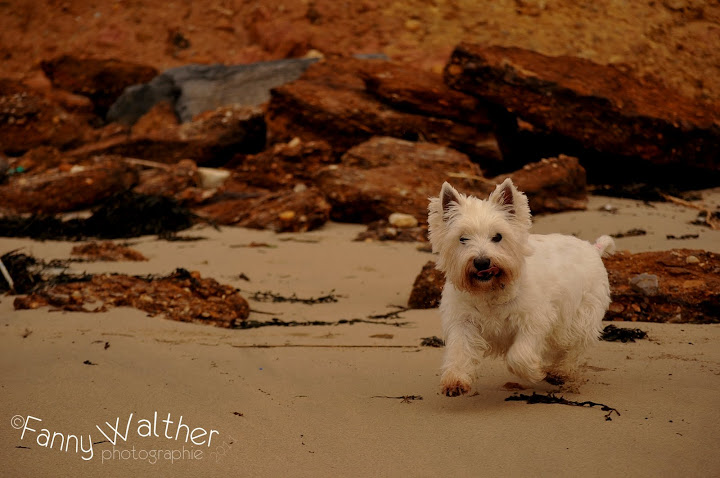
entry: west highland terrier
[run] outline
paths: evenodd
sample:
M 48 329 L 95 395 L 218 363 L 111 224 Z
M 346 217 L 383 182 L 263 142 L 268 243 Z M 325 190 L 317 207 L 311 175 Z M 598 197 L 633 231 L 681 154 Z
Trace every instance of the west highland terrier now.
M 614 241 L 608 236 L 600 236 L 594 245 L 574 237 L 560 234 L 539 235 L 530 233 L 531 215 L 526 196 L 516 188 L 510 179 L 506 179 L 484 200 L 462 194 L 445 182 L 439 197 L 429 200 L 429 238 L 434 252 L 438 253 L 437 268 L 447 276 L 440 307 L 442 325 L 446 346 L 441 379 L 442 393 L 452 397 L 467 393 L 480 356 L 503 356 L 510 371 L 520 377 L 536 383 L 546 378 L 551 383 L 570 377 L 581 354 L 599 338 L 601 322 L 610 302 L 608 277 L 601 256 L 614 250 Z

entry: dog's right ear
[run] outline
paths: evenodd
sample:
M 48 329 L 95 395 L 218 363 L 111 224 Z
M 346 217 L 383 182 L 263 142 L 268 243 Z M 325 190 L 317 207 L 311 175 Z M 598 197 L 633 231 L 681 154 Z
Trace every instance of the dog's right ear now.
M 444 182 L 441 190 L 440 197 L 442 206 L 443 216 L 446 217 L 448 216 L 451 207 L 454 202 L 456 206 L 460 204 L 461 201 L 459 192 L 453 188 L 448 182 Z

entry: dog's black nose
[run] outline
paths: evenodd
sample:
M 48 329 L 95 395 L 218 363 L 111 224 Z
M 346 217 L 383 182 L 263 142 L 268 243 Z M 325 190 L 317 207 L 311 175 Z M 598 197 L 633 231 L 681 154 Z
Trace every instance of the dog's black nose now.
M 489 259 L 481 257 L 477 257 L 473 260 L 473 264 L 477 271 L 484 271 L 490 268 L 491 264 L 491 262 Z

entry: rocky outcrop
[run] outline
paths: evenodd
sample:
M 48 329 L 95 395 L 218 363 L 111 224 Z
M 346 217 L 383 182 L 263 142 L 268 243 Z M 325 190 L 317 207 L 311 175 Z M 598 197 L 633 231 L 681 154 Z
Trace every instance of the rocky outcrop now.
M 215 201 L 207 205 L 194 209 L 198 214 L 220 224 L 240 226 L 258 229 L 270 229 L 276 232 L 303 232 L 317 228 L 325 224 L 329 220 L 331 207 L 317 188 L 300 188 L 293 190 L 286 190 L 275 192 L 253 188 L 243 188 L 243 192 L 233 194 L 223 193 L 219 194 Z
M 455 49 L 445 71 L 445 80 L 451 87 L 502 107 L 521 122 L 543 133 L 557 135 L 555 141 L 566 142 L 565 152 L 579 147 L 608 155 L 638 158 L 658 164 L 678 164 L 716 171 L 720 166 L 720 106 L 700 103 L 682 96 L 650 78 L 635 78 L 614 65 L 601 65 L 582 58 L 565 56 L 552 57 L 520 48 L 490 47 L 463 43 Z
M 720 323 L 720 259 L 717 254 L 700 250 L 674 249 L 667 251 L 655 251 L 632 254 L 625 252 L 618 252 L 604 260 L 609 273 L 612 303 L 605 319 L 613 320 L 688 323 Z
M 563 155 L 556 157 L 548 158 L 526 165 L 522 168 L 509 174 L 501 175 L 479 183 L 476 188 L 483 193 L 483 198 L 491 193 L 495 186 L 510 177 L 519 190 L 524 192 L 528 198 L 531 211 L 535 214 L 557 212 L 569 210 L 585 210 L 587 203 L 586 174 L 577 158 Z
M 47 173 L 33 176 L 17 176 L 4 185 L 0 186 L 0 203 L 5 210 L 14 213 L 30 213 L 51 214 L 88 208 L 115 194 L 129 190 L 138 182 L 138 172 L 119 157 L 100 158 L 93 164 L 72 168 L 66 171 L 59 169 L 49 170 Z
M 384 90 L 372 78 L 382 77 L 388 71 L 398 72 L 399 66 L 380 60 L 341 59 L 325 61 L 312 65 L 299 80 L 273 90 L 267 113 L 268 128 L 272 141 L 288 141 L 296 136 L 306 140 L 326 140 L 338 155 L 374 136 L 386 136 L 413 141 L 424 141 L 453 148 L 466 154 L 480 164 L 496 165 L 502 160 L 495 137 L 488 122 L 474 124 L 452 120 L 457 114 L 449 107 L 442 112 L 440 108 L 418 108 L 407 107 L 412 102 L 385 98 L 393 94 Z M 417 100 L 423 95 L 434 98 L 449 105 L 462 101 L 457 93 L 452 93 L 443 86 L 437 74 L 434 81 L 428 80 L 429 73 L 418 73 L 410 70 L 402 77 L 408 80 L 421 79 L 408 89 L 414 89 Z M 366 90 L 365 78 L 372 87 L 372 91 Z M 443 94 L 449 95 L 446 101 Z M 474 116 L 482 116 L 481 112 Z
M 320 170 L 313 180 L 323 192 L 332 206 L 331 219 L 343 222 L 366 223 L 380 219 L 386 219 L 393 213 L 398 212 L 412 215 L 419 221 L 426 222 L 428 197 L 436 195 L 443 181 L 450 180 L 454 174 L 475 178 L 481 177 L 480 169 L 464 154 L 442 146 L 428 143 L 418 143 L 387 137 L 376 137 L 347 151 L 338 165 L 331 165 Z M 454 180 L 471 187 L 473 179 Z
M 182 159 L 191 159 L 201 166 L 220 166 L 231 160 L 236 153 L 257 153 L 265 147 L 265 124 L 262 112 L 259 108 L 228 106 L 198 115 L 192 122 L 177 125 L 170 120 L 160 123 L 155 127 L 152 120 L 148 120 L 149 125 L 135 129 L 130 135 L 116 135 L 104 140 L 88 144 L 69 152 L 69 155 L 80 159 L 102 154 L 112 154 L 155 161 L 163 163 L 175 163 Z M 147 114 L 156 115 L 162 114 L 157 108 Z

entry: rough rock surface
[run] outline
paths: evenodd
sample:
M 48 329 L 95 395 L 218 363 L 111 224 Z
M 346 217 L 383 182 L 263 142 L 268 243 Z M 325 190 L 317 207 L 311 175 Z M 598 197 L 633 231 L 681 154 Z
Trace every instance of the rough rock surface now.
M 258 229 L 269 229 L 279 232 L 302 232 L 318 228 L 327 222 L 330 216 L 330 205 L 320 191 L 313 187 L 297 190 L 286 190 L 275 192 L 254 188 L 243 188 L 242 192 L 235 194 L 236 198 L 230 195 L 219 194 L 215 202 L 195 209 L 195 213 L 221 224 L 234 225 Z
M 146 278 L 115 274 L 94 275 L 89 281 L 78 281 L 55 285 L 26 296 L 18 296 L 14 302 L 15 309 L 34 309 L 48 305 L 65 310 L 89 312 L 102 311 L 110 307 L 129 306 L 142 310 L 152 315 L 164 315 L 167 319 L 213 325 L 228 328 L 239 326 L 249 316 L 249 306 L 246 300 L 231 286 L 220 284 L 212 278 L 202 278 L 199 273 L 178 269 L 168 277 Z M 85 304 L 96 307 L 93 309 L 86 309 Z
M 520 48 L 491 47 L 462 43 L 454 51 L 445 71 L 446 82 L 452 87 L 502 106 L 522 120 L 549 133 L 558 134 L 588 149 L 613 155 L 642 158 L 659 164 L 678 163 L 708 169 L 720 169 L 720 106 L 696 101 L 682 96 L 651 79 L 634 77 L 615 66 L 598 64 L 582 58 L 566 56 L 551 57 Z
M 688 323 L 720 323 L 720 257 L 716 254 L 699 250 L 674 249 L 667 251 L 657 251 L 632 254 L 624 252 L 618 252 L 604 260 L 609 273 L 612 301 L 606 318 L 612 320 Z M 642 274 L 657 276 L 657 289 L 650 293 L 634 285 L 633 279 Z
M 336 162 L 330 146 L 325 141 L 304 141 L 296 138 L 287 143 L 278 143 L 255 155 L 236 155 L 225 167 L 233 170 L 233 179 L 257 187 L 269 189 L 292 188 L 299 184 L 310 184 L 315 173 L 320 169 Z
M 175 126 L 170 122 L 163 127 L 153 128 L 149 126 L 138 129 L 137 135 L 117 135 L 96 143 L 88 144 L 67 153 L 78 158 L 84 158 L 101 154 L 111 154 L 144 159 L 165 163 L 175 163 L 182 159 L 193 159 L 199 166 L 220 166 L 226 163 L 237 153 L 257 153 L 265 146 L 265 124 L 262 112 L 259 108 L 229 106 L 201 114 L 191 122 Z M 155 111 L 148 114 L 159 114 Z
M 153 67 L 116 59 L 82 58 L 70 55 L 64 55 L 59 57 L 41 62 L 41 67 L 54 86 L 71 92 L 89 97 L 93 103 L 98 114 L 104 117 L 107 110 L 120 95 L 126 87 L 147 82 L 157 75 L 158 71 Z
M 138 194 L 173 197 L 181 202 L 185 199 L 190 199 L 193 197 L 192 192 L 198 189 L 199 180 L 197 167 L 194 161 L 186 159 L 180 161 L 176 164 L 167 166 L 166 168 L 156 167 L 145 169 L 140 171 L 138 184 L 132 190 Z
M 439 307 L 443 288 L 445 283 L 445 275 L 435 267 L 435 261 L 428 261 L 423 267 L 420 273 L 415 279 L 408 302 L 408 307 L 414 309 L 427 309 Z
M 455 173 L 479 178 L 481 174 L 479 167 L 470 161 L 466 155 L 445 147 L 428 143 L 418 143 L 387 137 L 375 137 L 351 149 L 343 156 L 340 164 L 329 166 L 320 170 L 314 179 L 315 183 L 323 192 L 332 206 L 331 219 L 343 222 L 365 223 L 389 217 L 392 213 L 399 212 L 412 215 L 422 223 L 426 222 L 428 197 L 438 194 L 441 183 L 451 179 L 451 174 Z M 472 180 L 455 180 L 453 182 L 472 187 Z
M 14 213 L 33 213 L 52 214 L 90 207 L 111 196 L 120 192 L 129 190 L 138 180 L 137 170 L 118 157 L 99 158 L 97 163 L 65 172 L 58 170 L 35 176 L 17 176 L 4 185 L 0 186 L 0 203 L 4 209 Z
M 373 136 L 389 136 L 412 141 L 425 141 L 451 147 L 467 154 L 480 163 L 497 164 L 500 160 L 500 154 L 494 134 L 488 125 L 482 127 L 454 121 L 442 116 L 434 116 L 418 110 L 414 114 L 380 101 L 381 97 L 365 91 L 364 74 L 382 75 L 384 69 L 398 70 L 398 66 L 379 60 L 340 59 L 313 64 L 299 80 L 273 90 L 267 116 L 269 134 L 273 141 L 288 141 L 296 136 L 308 140 L 327 140 L 339 154 Z M 438 97 L 439 91 L 433 86 L 418 84 L 416 89 L 430 88 L 426 95 Z
M 519 190 L 523 191 L 528 198 L 531 211 L 535 214 L 555 212 L 570 210 L 585 210 L 587 203 L 586 174 L 584 169 L 579 163 L 578 158 L 562 155 L 556 158 L 547 158 L 537 162 L 528 164 L 514 172 L 492 178 L 478 185 L 485 195 L 483 199 L 493 191 L 496 186 L 509 177 Z
M 18 81 L 0 78 L 0 152 L 17 155 L 35 147 L 44 146 L 55 146 L 61 148 L 67 148 L 79 145 L 88 133 L 89 127 L 82 118 L 67 111 L 44 96 L 32 90 Z
M 134 137 L 152 137 L 159 138 L 165 136 L 171 137 L 175 134 L 180 123 L 173 106 L 170 102 L 163 101 L 154 105 L 147 113 L 142 116 L 134 123 L 130 129 L 130 135 Z
M 444 83 L 442 75 L 428 71 L 416 69 L 409 66 L 390 62 L 382 62 L 382 67 L 367 68 L 359 72 L 367 91 L 386 103 L 399 110 L 442 118 L 447 118 L 460 123 L 476 125 L 484 130 L 492 129 L 491 119 L 484 102 L 475 97 L 450 88 Z
M 478 166 L 462 153 L 438 145 L 410 142 L 388 137 L 376 137 L 347 151 L 338 165 L 331 165 L 320 170 L 314 179 L 315 184 L 324 192 L 332 206 L 331 217 L 336 221 L 365 223 L 386 219 L 394 212 L 410 214 L 421 223 L 426 223 L 428 198 L 437 195 L 443 182 L 448 181 L 461 191 L 485 199 L 505 177 L 511 177 L 517 186 L 528 195 L 531 209 L 534 213 L 554 212 L 571 209 L 584 209 L 586 205 L 585 171 L 575 158 L 565 156 L 547 159 L 529 165 L 511 174 L 488 179 L 482 176 Z

